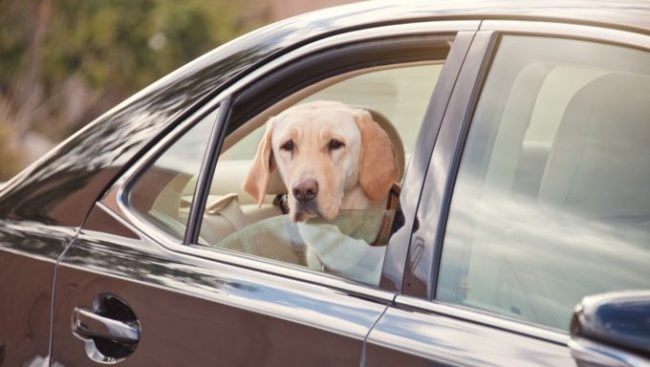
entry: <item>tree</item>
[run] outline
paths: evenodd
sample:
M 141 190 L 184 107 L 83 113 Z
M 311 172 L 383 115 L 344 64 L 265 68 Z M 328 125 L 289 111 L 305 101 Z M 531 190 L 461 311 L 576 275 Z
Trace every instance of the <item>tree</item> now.
M 0 171 L 0 180 L 6 179 L 12 170 L 8 162 L 11 157 L 23 157 L 27 154 L 22 147 L 31 134 L 37 133 L 57 142 L 131 94 L 186 62 L 265 21 L 265 10 L 251 0 L 243 3 L 226 0 L 111 0 L 95 1 L 73 0 L 26 0 L 16 1 L 0 0 L 0 120 L 3 167 Z

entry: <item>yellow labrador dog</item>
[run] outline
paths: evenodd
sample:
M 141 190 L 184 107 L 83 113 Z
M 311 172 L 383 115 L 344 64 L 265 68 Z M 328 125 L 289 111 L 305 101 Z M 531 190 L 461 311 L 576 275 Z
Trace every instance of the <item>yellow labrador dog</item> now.
M 291 107 L 269 120 L 266 132 L 260 143 L 253 163 L 242 188 L 262 204 L 272 175 L 276 169 L 287 189 L 289 216 L 293 222 L 302 222 L 297 225 L 306 246 L 304 259 L 310 268 L 336 273 L 351 279 L 373 284 L 378 282 L 385 249 L 371 246 L 367 242 L 349 237 L 340 232 L 337 227 L 323 222 L 333 220 L 341 209 L 385 209 L 389 193 L 399 174 L 394 149 L 388 134 L 373 119 L 369 112 L 337 102 L 327 101 L 317 101 Z M 322 221 L 309 221 L 314 218 Z
M 398 175 L 398 170 L 393 146 L 388 135 L 372 118 L 371 114 L 365 110 L 354 108 L 339 102 L 327 101 L 318 101 L 295 106 L 284 111 L 269 121 L 265 135 L 260 142 L 255 158 L 243 186 L 244 190 L 257 199 L 259 205 L 264 200 L 272 172 L 277 169 L 287 189 L 290 219 L 299 221 L 312 217 L 320 217 L 329 221 L 336 217 L 340 209 L 359 209 L 384 208 L 387 196 Z

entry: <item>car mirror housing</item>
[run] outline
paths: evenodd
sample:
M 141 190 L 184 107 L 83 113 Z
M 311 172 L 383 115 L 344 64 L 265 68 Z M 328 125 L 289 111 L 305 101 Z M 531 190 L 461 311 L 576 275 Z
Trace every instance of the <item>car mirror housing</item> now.
M 580 367 L 621 366 L 650 366 L 650 290 L 643 291 L 632 291 L 609 293 L 585 297 L 575 308 L 570 327 L 571 338 L 569 345 L 573 356 Z

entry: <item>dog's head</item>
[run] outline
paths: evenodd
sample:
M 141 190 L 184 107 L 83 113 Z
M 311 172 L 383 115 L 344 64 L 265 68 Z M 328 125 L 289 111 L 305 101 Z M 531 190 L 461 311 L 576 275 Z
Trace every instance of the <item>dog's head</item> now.
M 261 205 L 267 191 L 271 173 L 277 168 L 287 189 L 290 217 L 294 222 L 313 217 L 321 217 L 329 221 L 338 214 L 342 200 L 346 192 L 359 186 L 370 201 L 383 200 L 399 175 L 393 146 L 386 132 L 375 122 L 367 111 L 350 107 L 342 103 L 318 101 L 289 108 L 269 121 L 265 135 L 260 142 L 256 156 L 244 184 L 244 190 L 256 198 Z

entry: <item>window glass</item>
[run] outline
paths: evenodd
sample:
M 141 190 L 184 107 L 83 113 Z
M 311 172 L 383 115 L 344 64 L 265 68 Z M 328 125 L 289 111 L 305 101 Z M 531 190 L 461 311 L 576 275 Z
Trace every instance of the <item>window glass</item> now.
M 466 142 L 453 195 L 443 246 L 436 296 L 440 300 L 477 308 L 548 326 L 567 330 L 573 308 L 584 296 L 610 291 L 650 287 L 650 92 L 650 55 L 645 51 L 583 41 L 505 35 L 501 41 L 478 103 Z
M 150 166 L 143 173 L 137 180 L 131 190 L 129 200 L 133 209 L 145 219 L 153 223 L 178 239 L 183 239 L 189 211 L 193 198 L 196 180 L 201 167 L 204 152 L 207 146 L 213 124 L 217 115 L 217 109 L 202 119 L 175 142 Z
M 295 224 L 283 208 L 282 201 L 288 199 L 287 186 L 277 174 L 261 203 L 242 188 L 251 168 L 259 146 L 264 140 L 268 119 L 293 106 L 320 101 L 332 101 L 368 111 L 374 120 L 387 134 L 393 147 L 400 174 L 395 181 L 399 183 L 406 167 L 435 84 L 442 67 L 442 61 L 430 61 L 385 66 L 359 70 L 318 82 L 281 101 L 273 108 L 273 113 L 245 124 L 227 137 L 215 171 L 200 233 L 199 244 L 210 248 L 232 250 L 288 264 L 307 267 L 368 284 L 378 285 L 386 245 L 389 237 L 398 191 L 387 195 L 390 199 L 380 199 L 381 207 L 345 209 L 340 211 L 333 220 L 312 219 Z M 321 192 L 327 189 L 320 183 Z

